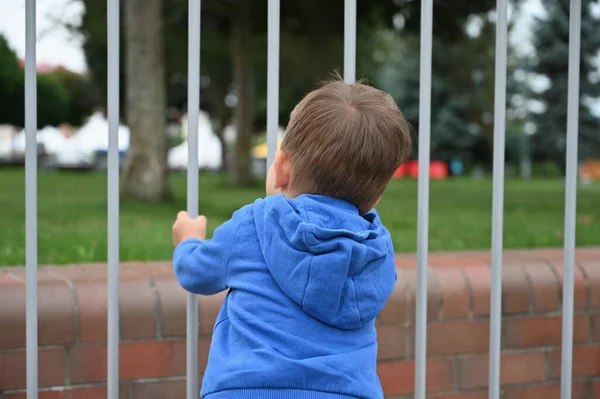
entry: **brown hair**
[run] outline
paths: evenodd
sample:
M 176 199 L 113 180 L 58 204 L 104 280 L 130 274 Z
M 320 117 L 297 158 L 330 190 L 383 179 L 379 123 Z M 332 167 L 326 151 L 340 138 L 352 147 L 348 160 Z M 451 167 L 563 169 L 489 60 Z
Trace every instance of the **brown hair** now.
M 308 94 L 293 110 L 281 148 L 291 159 L 294 176 L 291 189 L 299 193 L 323 195 L 343 199 L 356 205 L 362 214 L 370 211 L 384 191 L 397 168 L 409 157 L 411 150 L 410 126 L 390 95 L 382 91 L 361 83 L 349 84 L 342 81 L 333 81 Z

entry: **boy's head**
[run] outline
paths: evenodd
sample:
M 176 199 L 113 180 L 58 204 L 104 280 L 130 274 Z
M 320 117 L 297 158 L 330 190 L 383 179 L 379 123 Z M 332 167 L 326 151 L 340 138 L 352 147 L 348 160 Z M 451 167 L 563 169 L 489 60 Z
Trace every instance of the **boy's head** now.
M 291 197 L 303 194 L 317 194 L 343 199 L 356 205 L 362 214 L 371 210 L 379 200 L 393 174 L 411 153 L 410 126 L 389 94 L 363 84 L 348 84 L 337 80 L 327 84 L 307 95 L 293 110 L 281 148 L 277 153 L 267 179 L 267 194 L 281 193 Z

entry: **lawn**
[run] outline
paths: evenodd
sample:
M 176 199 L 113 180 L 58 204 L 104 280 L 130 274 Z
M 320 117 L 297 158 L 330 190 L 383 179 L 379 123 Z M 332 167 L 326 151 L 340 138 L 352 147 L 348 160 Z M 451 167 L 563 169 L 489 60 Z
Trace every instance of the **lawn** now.
M 61 264 L 79 262 L 101 262 L 106 260 L 106 176 L 100 173 L 86 172 L 40 172 L 38 182 L 39 264 Z M 465 178 L 431 182 L 430 196 L 430 250 L 488 249 L 490 245 L 492 180 L 475 180 Z M 504 244 L 506 248 L 521 248 L 562 246 L 564 217 L 564 186 L 560 181 L 546 180 L 523 181 L 507 179 L 505 190 L 505 225 Z M 172 200 L 161 204 L 147 204 L 122 200 L 120 218 L 120 256 L 122 260 L 150 260 L 169 259 L 172 251 L 170 229 L 177 211 L 185 207 L 186 177 L 182 174 L 173 174 L 170 180 L 173 196 Z M 24 171 L 19 169 L 0 169 L 0 265 L 23 265 L 25 260 L 24 201 Z M 405 180 L 392 182 L 378 208 L 380 215 L 392 234 L 396 250 L 400 252 L 414 251 L 416 247 L 417 203 L 417 182 Z M 222 175 L 202 174 L 200 178 L 199 210 L 208 217 L 210 231 L 229 218 L 233 211 L 263 195 L 261 184 L 249 189 L 241 189 L 230 186 Z M 579 187 L 578 197 L 577 246 L 600 245 L 600 184 Z

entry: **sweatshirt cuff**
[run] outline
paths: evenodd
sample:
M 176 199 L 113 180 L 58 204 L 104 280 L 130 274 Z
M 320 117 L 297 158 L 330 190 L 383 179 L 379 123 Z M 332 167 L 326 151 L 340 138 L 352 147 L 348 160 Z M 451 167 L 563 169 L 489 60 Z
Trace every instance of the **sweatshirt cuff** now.
M 202 240 L 201 240 L 197 238 L 189 238 L 187 239 L 182 241 L 176 246 L 174 250 L 173 255 L 174 258 L 178 257 L 178 253 L 187 247 L 192 244 L 196 244 L 197 245 L 202 243 Z

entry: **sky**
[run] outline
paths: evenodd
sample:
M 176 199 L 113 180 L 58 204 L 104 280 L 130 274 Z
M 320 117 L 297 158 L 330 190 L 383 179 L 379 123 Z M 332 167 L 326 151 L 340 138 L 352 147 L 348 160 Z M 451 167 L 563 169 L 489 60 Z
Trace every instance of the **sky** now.
M 75 0 L 37 0 L 36 22 L 37 26 L 37 63 L 45 63 L 53 65 L 60 65 L 76 72 L 84 72 L 86 68 L 85 58 L 81 46 L 81 38 L 75 37 L 57 21 L 73 23 L 78 21 L 84 8 L 81 3 Z M 20 58 L 24 58 L 25 54 L 25 0 L 0 0 L 0 33 L 6 37 L 10 45 Z

